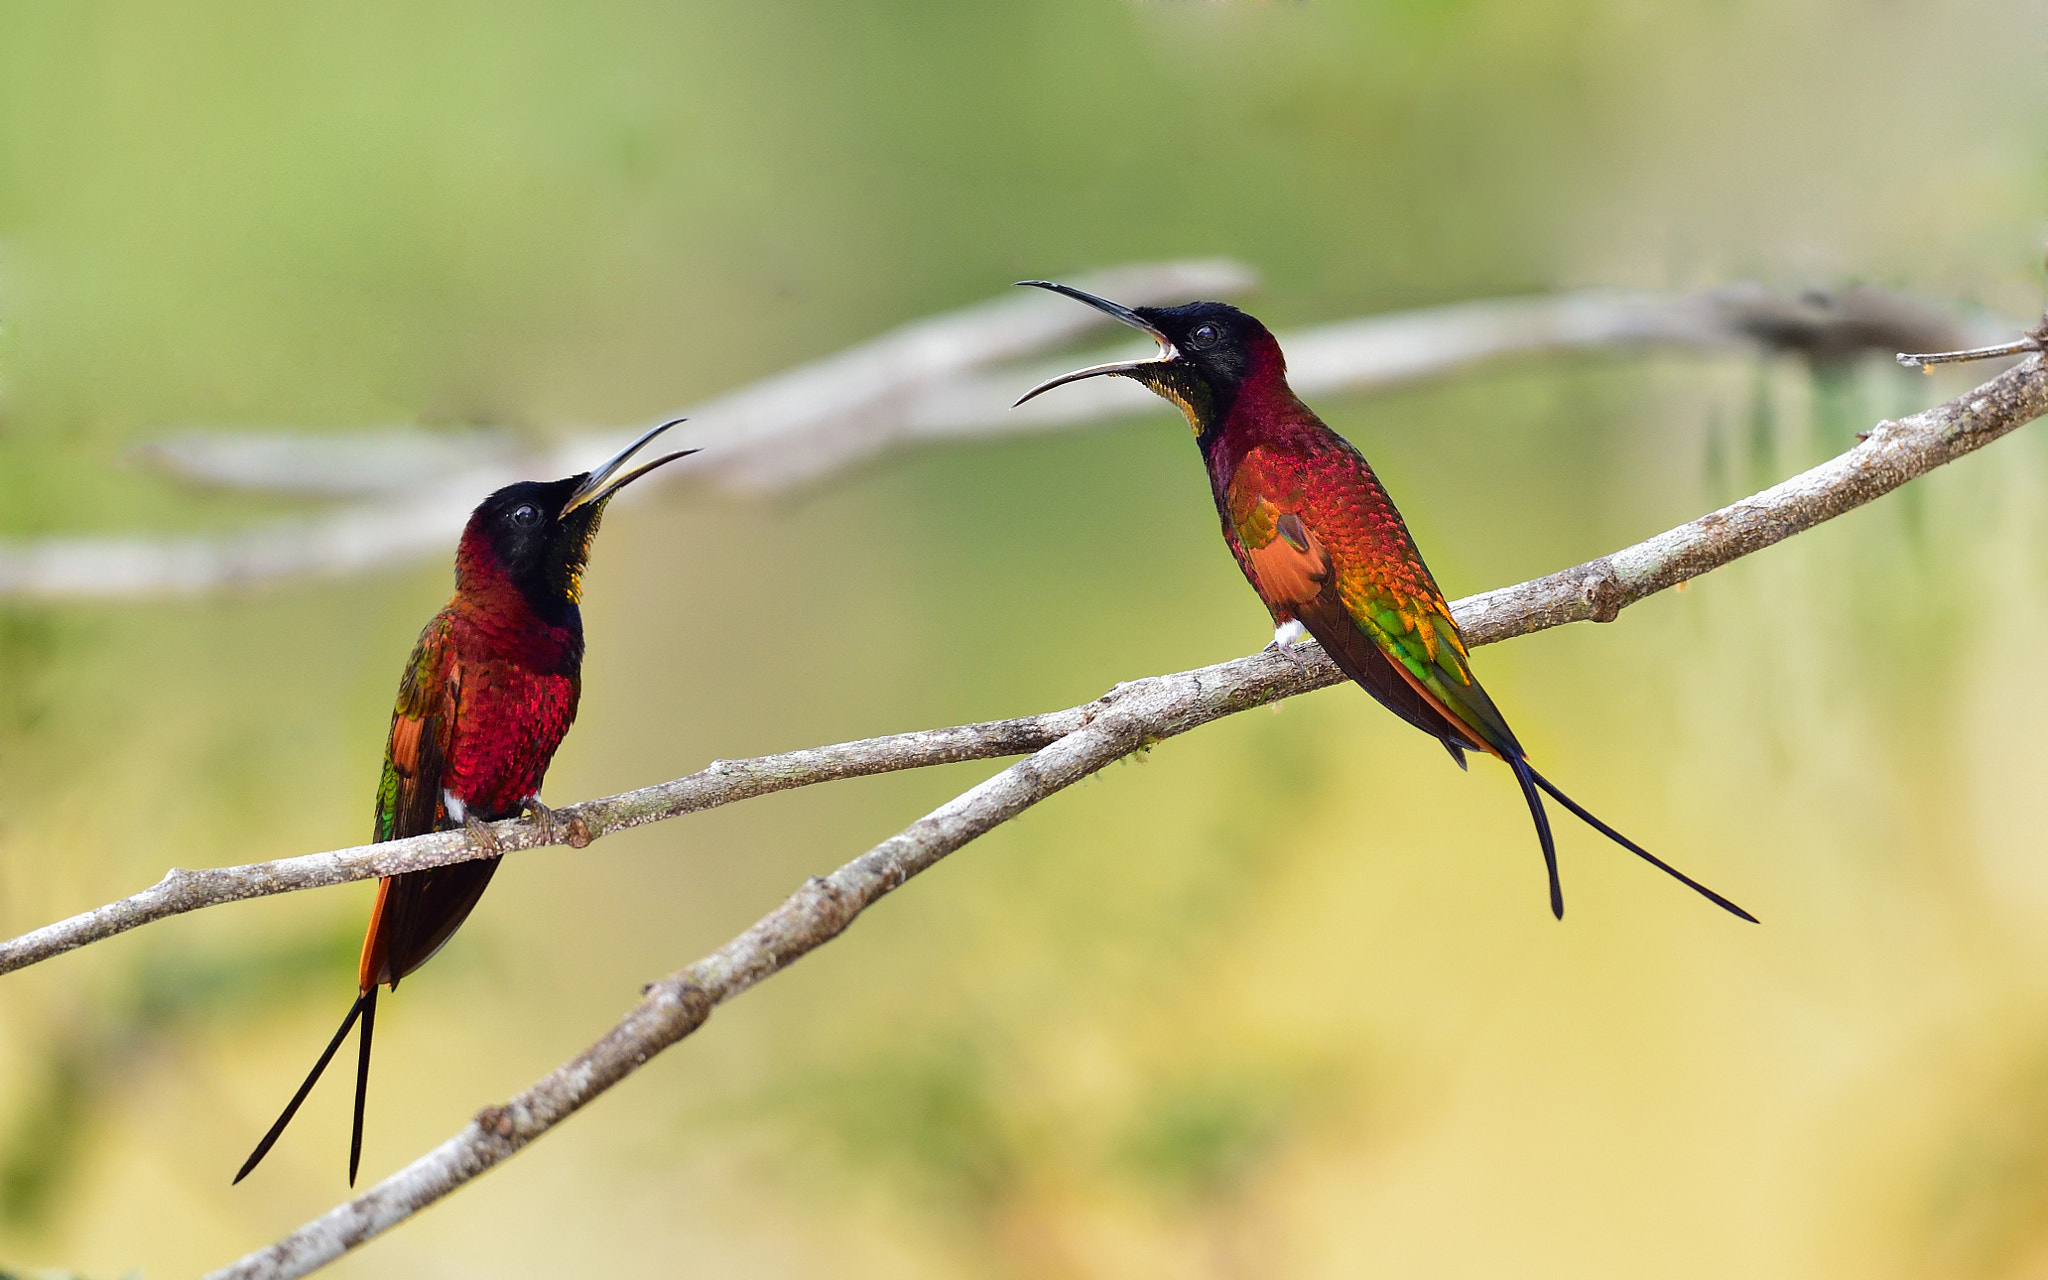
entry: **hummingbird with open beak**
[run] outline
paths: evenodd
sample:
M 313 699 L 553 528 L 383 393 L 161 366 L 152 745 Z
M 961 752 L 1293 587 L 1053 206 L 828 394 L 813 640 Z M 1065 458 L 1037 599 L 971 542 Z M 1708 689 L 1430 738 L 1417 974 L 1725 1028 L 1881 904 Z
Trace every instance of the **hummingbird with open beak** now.
M 1554 839 L 1543 801 L 1545 794 L 1601 833 L 1730 912 L 1754 923 L 1752 914 L 1656 857 L 1575 802 L 1534 768 L 1499 710 L 1472 673 L 1459 627 L 1391 498 L 1359 451 L 1320 419 L 1290 390 L 1282 348 L 1259 320 L 1223 302 L 1131 308 L 1073 287 L 1046 281 L 1019 281 L 1083 302 L 1154 338 L 1159 352 L 1150 358 L 1097 365 L 1052 378 L 1026 392 L 1019 405 L 1060 385 L 1103 375 L 1130 378 L 1177 406 L 1190 424 L 1206 467 L 1225 542 L 1275 623 L 1273 646 L 1299 663 L 1290 647 L 1305 634 L 1314 638 L 1342 672 L 1398 717 L 1438 740 L 1463 769 L 1468 750 L 1493 755 L 1512 769 L 1534 822 L 1546 868 L 1551 910 L 1560 920 L 1564 910 Z
M 374 840 L 381 842 L 464 826 L 491 855 L 381 879 L 359 961 L 359 996 L 304 1082 L 233 1179 L 238 1183 L 266 1156 L 358 1021 L 361 1025 L 349 1170 L 351 1186 L 359 1168 L 378 985 L 394 988 L 446 944 L 474 908 L 498 867 L 497 842 L 486 823 L 531 813 L 552 832 L 553 816 L 539 795 L 548 764 L 577 714 L 584 643 L 580 605 L 582 576 L 604 507 L 625 485 L 696 450 L 672 452 L 627 470 L 630 458 L 681 419 L 655 426 L 593 471 L 550 482 L 517 482 L 490 495 L 471 514 L 456 551 L 454 598 L 426 625 L 402 673 L 375 803 Z

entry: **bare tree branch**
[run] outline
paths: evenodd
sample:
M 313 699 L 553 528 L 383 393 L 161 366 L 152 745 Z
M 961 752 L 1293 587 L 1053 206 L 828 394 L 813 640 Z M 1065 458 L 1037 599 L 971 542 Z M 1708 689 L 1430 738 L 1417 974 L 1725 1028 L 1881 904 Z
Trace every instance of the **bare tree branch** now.
M 2048 406 L 2048 377 L 2032 359 L 1959 398 L 1901 420 L 1878 423 L 1854 448 L 1778 485 L 1630 547 L 1541 578 L 1462 599 L 1452 607 L 1468 643 L 1478 646 L 1577 621 L 1611 621 L 1628 605 L 1859 506 L 2030 421 Z M 1250 706 L 1337 683 L 1342 676 L 1307 642 L 1297 650 L 1312 657 L 1306 673 L 1264 653 L 1208 668 L 1122 685 L 1104 701 L 1030 717 L 921 731 L 738 761 L 718 761 L 685 778 L 561 808 L 552 832 L 527 819 L 502 822 L 493 827 L 503 852 L 562 844 L 581 848 L 600 835 L 818 782 L 1043 750 L 1091 723 L 1106 702 L 1140 695 L 1156 681 L 1187 681 L 1211 691 L 1185 713 L 1197 717 L 1157 739 Z M 159 919 L 223 903 L 416 870 L 485 855 L 464 831 L 452 831 L 242 866 L 200 870 L 174 869 L 148 890 L 0 943 L 0 973 L 6 973 Z
M 749 759 L 713 762 L 695 774 L 622 794 L 557 808 L 552 831 L 529 819 L 492 824 L 502 853 L 561 844 L 581 848 L 603 835 L 768 794 L 829 781 L 1032 752 L 1057 740 L 1084 722 L 1085 707 L 1043 715 L 900 734 Z M 460 829 L 235 867 L 200 869 L 174 868 L 149 889 L 0 943 L 1 975 L 154 921 L 224 903 L 418 870 L 488 855 L 465 831 Z
M 1873 500 L 1934 469 L 1980 448 L 2048 411 L 2048 379 L 2038 355 L 2002 373 L 1970 393 L 1902 419 L 1878 422 L 1852 449 L 1757 494 L 1627 548 L 1546 577 L 1465 598 L 1455 606 L 1459 625 L 1470 643 L 1484 644 L 1576 621 L 1612 621 L 1624 607 L 1759 550 Z
M 485 447 L 471 465 L 429 473 L 427 482 L 315 518 L 277 521 L 241 533 L 215 537 L 56 537 L 0 548 L 0 597 L 93 598 L 193 594 L 291 576 L 338 576 L 439 554 L 452 544 L 479 496 L 518 480 L 575 474 L 614 452 L 640 430 L 622 428 L 577 435 L 538 457 L 498 460 Z M 827 358 L 770 377 L 683 413 L 736 458 L 755 450 L 832 448 L 833 426 L 850 438 L 893 416 L 896 406 L 931 384 L 994 362 L 1050 350 L 1106 321 L 1020 292 L 908 325 Z M 1098 273 L 1099 286 L 1153 302 L 1195 293 L 1235 295 L 1254 283 L 1248 269 L 1228 261 L 1188 261 L 1126 267 Z M 301 456 L 294 444 L 270 436 L 253 452 L 197 451 L 188 440 L 143 453 L 158 464 L 224 466 L 230 474 L 276 473 L 278 459 L 303 456 L 309 468 L 333 465 L 336 452 L 318 446 Z M 394 460 L 413 457 L 418 442 L 401 440 L 391 451 Z M 294 485 L 302 492 L 319 482 L 300 475 Z M 642 484 L 624 501 L 642 498 Z M 359 469 L 353 486 L 367 488 Z
M 478 496 L 515 479 L 570 474 L 613 452 L 633 431 L 582 433 L 539 457 L 515 458 L 504 435 L 477 431 L 449 439 L 406 429 L 342 439 L 278 435 L 181 435 L 137 452 L 146 461 L 194 480 L 304 494 L 354 494 L 366 499 L 317 517 L 279 521 L 237 534 L 190 538 L 62 537 L 0 548 L 0 595 L 52 598 L 190 594 L 296 575 L 341 575 L 423 558 L 451 542 Z M 1105 378 L 1010 411 L 1016 389 L 1059 369 L 991 371 L 993 365 L 1043 354 L 1107 318 L 1028 291 L 935 317 L 681 412 L 712 446 L 687 468 L 648 483 L 707 482 L 744 495 L 780 492 L 818 480 L 900 445 L 1071 428 L 1082 422 L 1157 411 L 1157 401 L 1136 385 Z M 1333 324 L 1282 335 L 1296 389 L 1309 395 L 1376 391 L 1452 374 L 1501 358 L 1647 347 L 1712 350 L 1762 346 L 1834 361 L 1862 351 L 1954 345 L 1990 333 L 1928 303 L 1866 288 L 1786 297 L 1749 285 L 1680 297 L 1605 291 L 1476 302 Z M 1254 282 L 1249 269 L 1220 260 L 1126 267 L 1088 277 L 1085 287 L 1139 303 L 1238 294 Z
M 663 787 L 732 799 L 814 781 L 1032 749 L 1035 753 L 947 803 L 827 877 L 813 879 L 723 949 L 648 987 L 644 997 L 603 1039 L 504 1105 L 487 1107 L 461 1132 L 363 1194 L 213 1276 L 278 1280 L 304 1275 L 402 1221 L 512 1155 L 704 1022 L 712 1009 L 837 936 L 867 907 L 947 855 L 1040 801 L 1128 754 L 1227 715 L 1339 681 L 1340 675 L 1320 652 L 1304 671 L 1268 652 L 1206 668 L 1126 683 L 1091 704 L 1040 717 L 888 738 L 714 768 Z M 1957 399 L 1900 420 L 1881 422 L 1845 453 L 1764 491 L 1620 551 L 1558 573 L 1459 601 L 1454 610 L 1470 643 L 1485 644 L 1580 620 L 1608 621 L 1640 599 L 1797 534 L 1987 444 L 2048 411 L 2048 374 L 2037 355 Z M 460 860 L 475 853 L 458 833 L 208 873 L 219 878 L 188 902 L 121 904 L 19 939 L 0 950 L 12 968 L 154 918 L 225 900 Z M 671 816 L 652 788 L 572 810 L 584 827 L 564 842 L 582 844 L 594 832 Z M 499 828 L 508 849 L 545 843 L 524 823 Z M 728 769 L 747 779 L 728 795 L 715 782 Z M 671 802 L 674 813 L 705 805 Z

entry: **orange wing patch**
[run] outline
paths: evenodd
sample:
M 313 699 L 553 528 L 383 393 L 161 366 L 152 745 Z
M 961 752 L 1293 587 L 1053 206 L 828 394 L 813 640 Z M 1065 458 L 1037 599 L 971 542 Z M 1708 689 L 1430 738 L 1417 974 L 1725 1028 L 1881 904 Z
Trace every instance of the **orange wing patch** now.
M 1296 513 L 1288 512 L 1278 516 L 1274 523 L 1274 537 L 1262 546 L 1246 546 L 1246 556 L 1257 577 L 1257 586 L 1269 604 L 1301 605 L 1315 599 L 1329 578 L 1330 559 L 1320 539 L 1306 527 Z
M 415 776 L 421 736 L 426 723 L 424 719 L 407 716 L 394 717 L 391 727 L 388 748 L 390 758 L 402 777 L 409 779 Z

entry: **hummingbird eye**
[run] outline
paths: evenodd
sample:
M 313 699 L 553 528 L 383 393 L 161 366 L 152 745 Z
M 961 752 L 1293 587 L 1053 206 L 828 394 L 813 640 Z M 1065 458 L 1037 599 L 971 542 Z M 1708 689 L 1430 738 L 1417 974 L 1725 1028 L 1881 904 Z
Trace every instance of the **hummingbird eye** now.
M 1214 345 L 1222 336 L 1219 327 L 1212 323 L 1204 323 L 1193 330 L 1189 337 L 1189 345 L 1196 348 L 1204 348 Z
M 531 527 L 540 523 L 541 513 L 533 504 L 522 504 L 509 512 L 509 518 L 513 524 L 522 527 Z

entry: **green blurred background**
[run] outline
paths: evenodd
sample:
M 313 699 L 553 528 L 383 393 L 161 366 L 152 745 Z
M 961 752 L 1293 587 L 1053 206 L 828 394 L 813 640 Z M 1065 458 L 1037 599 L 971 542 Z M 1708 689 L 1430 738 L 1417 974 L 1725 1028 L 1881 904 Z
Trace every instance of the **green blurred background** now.
M 1590 806 L 1764 917 L 1742 927 L 1572 824 L 1562 828 L 1570 917 L 1553 924 L 1516 789 L 1489 761 L 1465 775 L 1356 691 L 1332 691 L 1213 726 L 1111 770 L 964 851 L 503 1169 L 333 1268 L 335 1276 L 1760 1277 L 2048 1276 L 2048 663 L 2048 437 L 2034 427 L 1897 495 L 1624 615 L 1484 650 L 1478 666 L 1539 761 Z M 1886 284 L 2023 318 L 2039 309 L 2048 170 L 2041 3 L 1786 0 L 936 4 L 0 4 L 0 534 L 235 529 L 297 505 L 176 486 L 122 459 L 172 428 L 508 423 L 540 442 L 580 424 L 636 422 L 1030 277 L 1184 254 L 1233 254 L 1265 273 L 1252 307 L 1278 327 L 1550 287 Z M 588 579 L 585 706 L 548 782 L 557 803 L 661 780 L 727 757 L 1074 704 L 1120 680 L 1256 649 L 1268 624 L 1222 548 L 1185 428 L 1165 414 L 1091 431 L 894 456 L 791 500 L 751 504 L 680 485 L 609 520 Z M 0 930 L 12 934 L 149 884 L 168 866 L 233 863 L 361 841 L 399 663 L 450 580 L 441 564 L 175 603 L 0 607 Z M 158 1278 L 193 1274 L 268 1241 L 342 1197 L 348 1088 L 330 1079 L 255 1178 L 226 1182 L 346 1007 L 368 884 L 185 916 L 0 980 L 0 1265 Z M 1443 386 L 1319 406 L 1379 464 L 1451 595 L 1520 580 L 1630 542 L 1843 449 L 1859 427 L 1960 391 L 1973 378 L 1732 356 L 1523 363 Z M 782 897 L 990 771 L 981 765 L 824 787 L 511 861 L 458 941 L 386 1006 L 364 1170 L 378 1179 L 581 1048 L 658 977 L 718 945 Z

